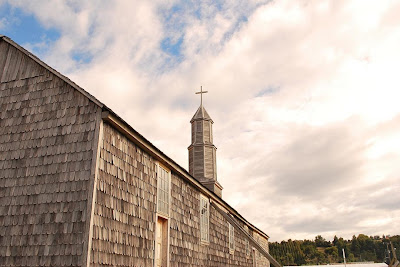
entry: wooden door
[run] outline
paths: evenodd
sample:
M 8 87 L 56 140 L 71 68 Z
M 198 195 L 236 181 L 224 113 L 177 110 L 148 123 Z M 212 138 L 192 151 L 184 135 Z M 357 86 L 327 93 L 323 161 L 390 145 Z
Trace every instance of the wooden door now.
M 162 218 L 158 217 L 156 231 L 156 267 L 167 267 L 167 254 L 168 236 L 167 229 L 168 221 Z

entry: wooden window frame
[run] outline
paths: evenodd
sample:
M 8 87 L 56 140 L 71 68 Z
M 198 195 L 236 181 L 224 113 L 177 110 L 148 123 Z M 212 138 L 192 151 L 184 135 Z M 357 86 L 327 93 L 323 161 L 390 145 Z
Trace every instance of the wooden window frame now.
M 156 210 L 157 214 L 165 218 L 169 218 L 170 214 L 171 200 L 171 171 L 167 168 L 161 164 L 157 162 L 156 164 L 157 168 L 157 197 Z M 160 171 L 163 170 L 167 173 L 167 179 L 166 183 L 168 187 L 167 190 L 165 190 L 161 189 L 161 180 Z M 160 206 L 160 202 L 164 202 L 168 205 L 167 210 L 167 211 L 162 210 Z M 167 194 L 167 201 L 162 200 L 164 199 L 160 199 L 161 197 L 161 193 L 163 193 Z
M 165 265 L 168 267 L 170 266 L 169 252 L 170 242 L 170 223 L 171 201 L 171 170 L 162 164 L 158 162 L 156 162 L 157 174 L 156 173 L 157 185 L 156 209 L 155 222 L 155 232 L 154 230 L 155 237 L 154 242 L 156 242 L 157 238 L 157 223 L 159 219 L 160 218 L 166 221 L 167 229 L 166 236 L 167 234 L 166 243 L 167 256 L 166 260 L 167 264 Z M 160 198 L 159 191 L 160 181 L 159 176 L 160 168 L 166 171 L 167 172 L 168 196 L 168 210 L 166 213 L 162 211 L 159 210 L 159 196 Z M 156 245 L 155 243 L 154 250 L 153 267 L 156 267 Z
M 209 227 L 210 219 L 209 221 L 210 215 L 210 203 L 209 198 L 201 194 L 200 195 L 200 238 L 201 244 L 206 245 L 208 245 L 209 244 L 210 226 Z M 205 204 L 206 202 L 207 204 L 207 210 L 205 214 L 205 215 L 202 214 L 203 204 L 203 200 Z M 203 239 L 203 232 L 206 231 L 206 237 L 207 238 Z M 203 222 L 206 222 L 207 225 L 204 225 Z M 204 221 L 204 216 L 206 217 L 206 221 L 205 219 Z

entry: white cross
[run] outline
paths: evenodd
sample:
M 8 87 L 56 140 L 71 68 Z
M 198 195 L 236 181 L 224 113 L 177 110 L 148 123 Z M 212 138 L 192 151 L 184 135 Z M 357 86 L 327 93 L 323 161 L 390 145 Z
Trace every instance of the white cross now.
M 200 94 L 201 98 L 201 106 L 202 104 L 202 94 L 207 93 L 209 92 L 207 91 L 203 91 L 202 89 L 202 85 L 201 88 L 200 92 L 196 92 L 195 94 Z

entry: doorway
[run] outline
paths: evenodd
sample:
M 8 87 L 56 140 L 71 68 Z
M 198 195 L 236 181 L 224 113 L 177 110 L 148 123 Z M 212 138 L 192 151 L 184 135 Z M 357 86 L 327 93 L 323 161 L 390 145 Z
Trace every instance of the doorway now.
M 158 267 L 167 267 L 168 257 L 168 220 L 161 217 L 157 217 L 156 237 L 155 266 Z

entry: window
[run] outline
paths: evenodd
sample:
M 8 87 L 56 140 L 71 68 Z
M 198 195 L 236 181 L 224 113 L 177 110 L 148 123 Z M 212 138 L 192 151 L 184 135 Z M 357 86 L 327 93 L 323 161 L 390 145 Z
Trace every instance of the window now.
M 157 170 L 157 211 L 161 214 L 168 216 L 169 214 L 169 210 L 170 180 L 170 172 L 162 166 L 158 165 Z
M 196 131 L 198 132 L 202 132 L 203 131 L 203 127 L 201 126 L 203 126 L 201 121 L 197 121 L 196 124 Z
M 229 226 L 229 250 L 231 254 L 233 254 L 235 249 L 234 236 L 234 227 L 230 224 L 228 222 Z
M 201 241 L 203 242 L 209 242 L 209 199 L 202 195 L 200 197 L 200 221 Z

